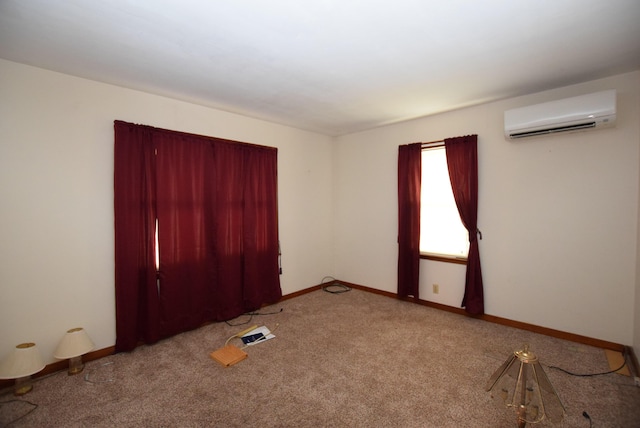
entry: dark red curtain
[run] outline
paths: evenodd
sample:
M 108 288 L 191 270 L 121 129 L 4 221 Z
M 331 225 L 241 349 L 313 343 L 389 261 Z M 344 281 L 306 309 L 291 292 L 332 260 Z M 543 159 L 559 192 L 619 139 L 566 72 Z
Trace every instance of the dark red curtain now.
M 467 265 L 464 297 L 461 305 L 468 313 L 476 315 L 484 313 L 483 287 L 478 240 L 479 231 L 477 225 L 478 187 L 477 134 L 468 136 L 445 139 L 445 146 L 448 169 L 454 197 L 463 224 L 468 231 L 470 244 Z
M 408 297 L 419 298 L 420 233 L 420 208 L 421 186 L 421 143 L 412 144 L 399 146 L 398 167 L 398 290 L 398 297 Z
M 189 141 L 194 137 L 168 132 L 154 132 L 152 147 L 155 151 L 156 168 L 155 183 L 158 226 L 159 260 L 160 336 L 165 337 L 197 327 L 207 320 L 215 319 L 214 304 L 216 300 L 213 286 L 213 254 L 211 247 L 212 235 L 210 197 L 214 184 L 209 166 L 213 148 L 207 141 Z
M 155 241 L 154 237 L 156 213 L 156 165 L 154 151 L 148 148 L 153 145 L 152 130 L 139 127 L 132 127 L 116 123 L 114 157 L 115 266 L 116 350 L 133 349 L 139 340 L 150 344 L 160 339 L 160 297 L 157 289 L 155 260 Z
M 116 351 L 132 350 L 139 342 L 152 343 L 162 338 L 197 327 L 208 321 L 226 320 L 281 298 L 278 268 L 277 179 L 277 149 L 171 131 L 115 121 L 115 185 L 116 291 Z M 158 225 L 159 269 L 156 273 L 155 256 L 155 236 L 156 220 Z
M 231 318 L 247 311 L 258 308 L 265 303 L 275 302 L 282 296 L 279 281 L 277 212 L 277 151 L 270 148 L 226 143 L 216 145 L 212 167 L 216 187 L 213 202 L 214 233 L 215 237 L 213 244 L 216 256 L 216 278 L 223 286 L 219 287 L 220 297 L 217 307 L 218 313 L 216 319 L 222 320 Z M 236 158 L 236 162 L 229 161 Z

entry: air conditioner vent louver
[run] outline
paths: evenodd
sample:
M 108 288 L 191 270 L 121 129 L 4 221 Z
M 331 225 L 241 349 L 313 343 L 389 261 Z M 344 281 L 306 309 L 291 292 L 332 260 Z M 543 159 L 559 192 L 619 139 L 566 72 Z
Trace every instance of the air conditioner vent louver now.
M 609 90 L 591 94 L 560 100 L 509 110 L 504 113 L 505 136 L 509 139 L 517 139 L 563 132 L 591 129 L 614 125 L 616 118 L 616 90 Z
M 526 137 L 539 135 L 550 134 L 560 132 L 564 132 L 583 129 L 592 128 L 596 127 L 596 122 L 588 122 L 590 123 L 579 124 L 552 128 L 535 131 L 524 132 L 514 133 L 509 134 L 511 139 L 522 138 Z

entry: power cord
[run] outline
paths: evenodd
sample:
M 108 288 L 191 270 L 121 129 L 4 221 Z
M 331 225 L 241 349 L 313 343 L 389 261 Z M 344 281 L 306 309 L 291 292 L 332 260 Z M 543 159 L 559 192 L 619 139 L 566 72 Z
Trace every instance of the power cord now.
M 281 307 L 279 311 L 270 312 L 266 313 L 262 312 L 249 312 L 242 315 L 240 316 L 249 316 L 249 317 L 246 321 L 242 322 L 235 323 L 231 323 L 231 319 L 224 322 L 231 327 L 245 325 L 250 323 L 252 320 L 254 316 L 258 316 L 275 315 L 280 313 L 284 311 Z
M 11 399 L 13 400 L 9 400 L 0 402 L 0 409 L 5 405 L 15 402 L 26 403 L 32 406 L 26 413 L 20 416 L 15 419 L 10 421 L 3 427 L 7 427 L 25 417 L 34 411 L 38 408 L 38 405 L 29 401 L 25 400 L 15 399 Z
M 321 284 L 327 284 L 322 286 L 323 291 L 333 294 L 339 294 L 351 291 L 351 288 L 343 284 L 336 282 L 335 278 L 327 276 L 322 279 Z
M 259 326 L 256 325 L 254 325 L 233 335 L 228 338 L 225 343 L 225 346 L 227 346 L 231 340 L 235 338 L 239 338 L 248 333 Z
M 87 370 L 84 377 L 85 382 L 93 384 L 98 384 L 105 383 L 114 382 L 114 378 L 109 378 L 105 380 L 97 381 L 91 379 L 91 377 L 97 370 L 113 364 L 113 361 L 108 361 L 104 363 L 103 363 L 96 367 L 90 368 L 92 369 Z
M 626 366 L 626 357 L 624 353 L 623 355 L 623 359 L 624 359 L 623 363 L 619 368 L 605 372 L 593 373 L 580 374 L 574 373 L 556 366 L 548 366 L 548 368 L 558 370 L 572 376 L 581 377 L 589 377 L 596 376 L 605 375 L 617 372 Z
M 623 362 L 621 366 L 616 369 L 604 372 L 579 374 L 574 373 L 556 366 L 547 366 L 551 369 L 555 369 L 572 376 L 581 377 L 589 377 L 605 375 L 610 374 L 617 372 L 626 366 L 626 353 L 623 353 Z M 582 414 L 589 422 L 590 428 L 593 426 L 593 422 L 589 414 L 584 410 Z

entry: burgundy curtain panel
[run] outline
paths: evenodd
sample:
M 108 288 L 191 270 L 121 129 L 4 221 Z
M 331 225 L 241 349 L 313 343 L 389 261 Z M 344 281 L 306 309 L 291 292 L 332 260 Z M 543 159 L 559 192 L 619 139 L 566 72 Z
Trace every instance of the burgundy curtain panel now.
M 133 349 L 139 340 L 150 344 L 160 339 L 160 317 L 159 306 L 160 298 L 157 291 L 156 279 L 154 234 L 156 213 L 155 190 L 156 166 L 153 151 L 148 148 L 152 144 L 152 130 L 144 128 L 128 126 L 116 123 L 115 130 L 114 165 L 115 263 L 116 351 Z
M 404 298 L 408 297 L 419 298 L 420 232 L 420 208 L 421 186 L 421 143 L 412 144 L 399 146 L 398 165 L 398 296 Z
M 448 169 L 454 197 L 463 224 L 468 231 L 470 244 L 467 265 L 464 297 L 461 305 L 469 314 L 478 315 L 484 313 L 483 287 L 478 240 L 477 236 L 481 236 L 477 226 L 478 186 L 477 141 L 477 134 L 467 136 L 445 139 L 445 146 Z
M 281 299 L 278 265 L 277 180 L 277 149 L 171 131 L 116 121 L 114 153 L 115 268 L 116 318 L 116 352 L 129 351 L 141 342 L 148 343 L 197 327 L 208 321 L 221 321 L 229 319 Z M 158 231 L 159 267 L 156 271 L 155 233 L 157 223 Z

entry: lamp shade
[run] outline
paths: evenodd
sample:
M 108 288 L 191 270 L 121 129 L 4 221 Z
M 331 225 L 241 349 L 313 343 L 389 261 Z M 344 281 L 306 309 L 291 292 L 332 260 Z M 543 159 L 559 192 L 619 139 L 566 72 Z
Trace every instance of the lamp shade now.
M 16 346 L 12 352 L 0 364 L 0 379 L 16 379 L 29 376 L 38 372 L 45 368 L 45 364 L 35 344 L 36 343 L 23 343 Z
M 60 342 L 54 354 L 54 357 L 60 359 L 66 359 L 80 356 L 90 351 L 94 348 L 94 344 L 86 332 L 82 327 L 79 327 L 68 330 Z
M 514 352 L 493 375 L 488 382 L 486 389 L 492 392 L 493 397 L 499 399 L 507 406 L 516 410 L 518 427 L 524 427 L 528 424 L 538 423 L 546 419 L 554 423 L 559 423 L 565 412 L 564 406 L 546 375 L 536 355 L 530 351 L 528 345 L 524 345 L 524 349 Z

